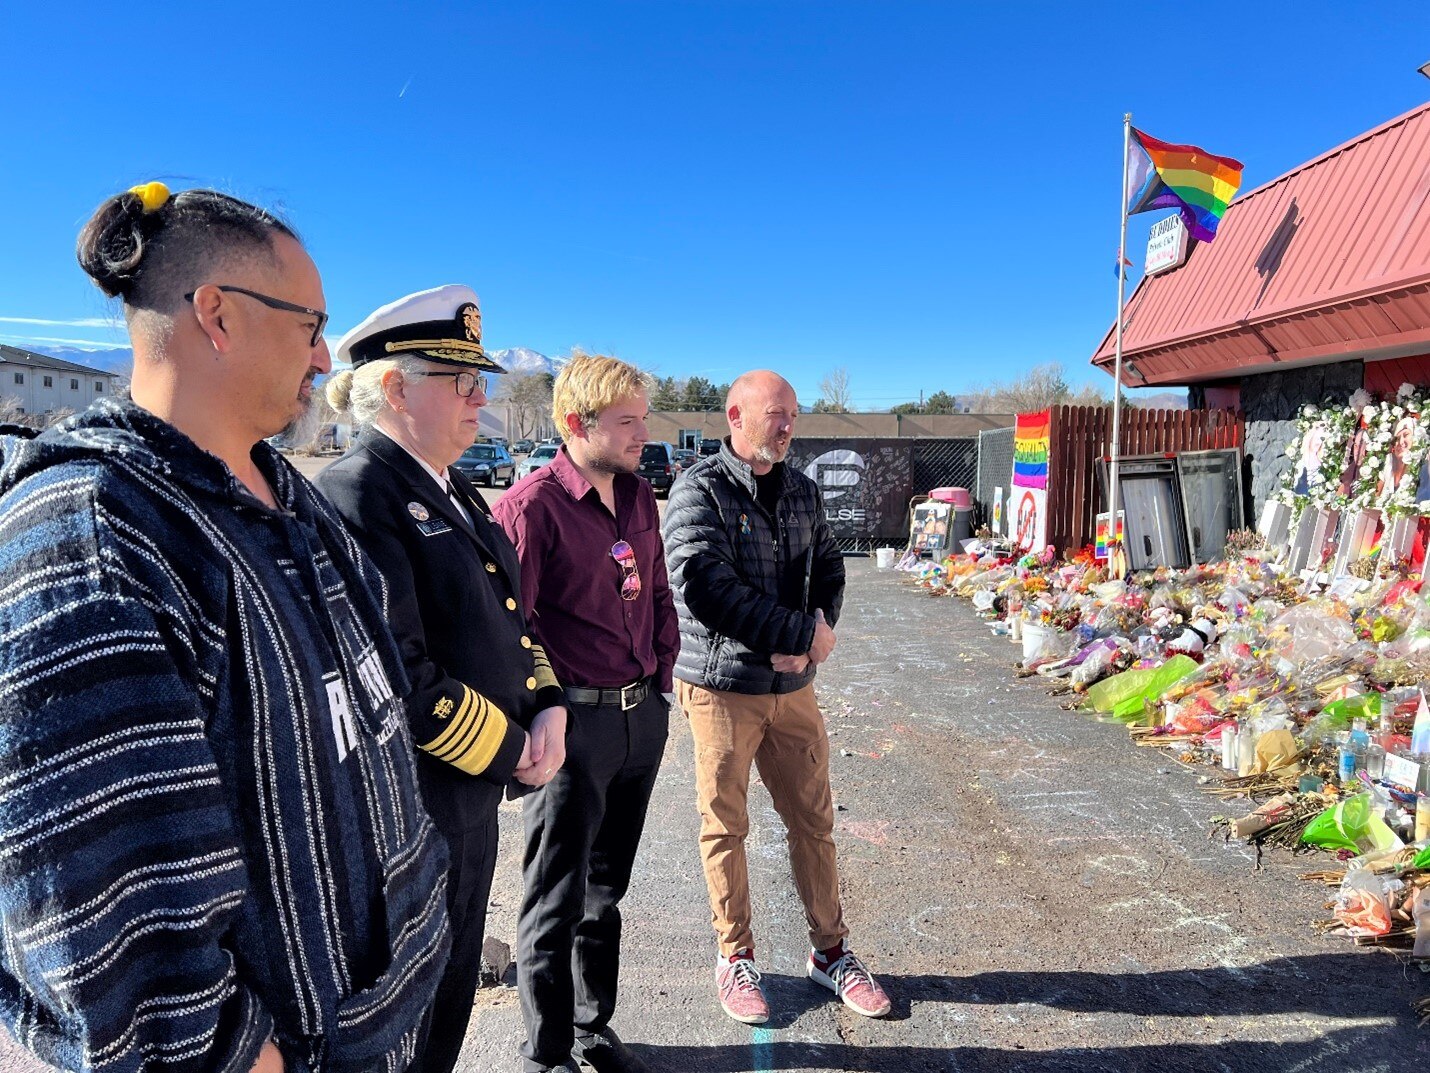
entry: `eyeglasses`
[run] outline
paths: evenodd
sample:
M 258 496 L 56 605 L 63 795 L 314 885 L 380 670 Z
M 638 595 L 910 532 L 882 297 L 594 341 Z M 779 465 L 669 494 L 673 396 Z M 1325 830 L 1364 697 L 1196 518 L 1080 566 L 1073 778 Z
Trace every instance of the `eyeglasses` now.
M 619 541 L 610 549 L 610 554 L 623 571 L 623 578 L 620 591 L 621 598 L 626 601 L 634 601 L 640 594 L 642 586 L 637 566 L 634 550 L 627 541 Z
M 485 374 L 479 374 L 468 371 L 452 372 L 420 371 L 411 375 L 430 377 L 451 377 L 454 381 L 454 387 L 458 395 L 465 398 L 470 397 L 479 390 L 484 396 L 487 392 L 488 378 Z
M 316 323 L 313 330 L 309 345 L 313 348 L 317 347 L 328 319 L 328 314 L 324 312 L 292 303 L 242 287 L 227 285 L 215 285 L 219 291 L 246 295 L 273 309 L 297 313 L 316 318 Z M 196 291 L 192 291 L 184 295 L 184 300 L 192 303 Z

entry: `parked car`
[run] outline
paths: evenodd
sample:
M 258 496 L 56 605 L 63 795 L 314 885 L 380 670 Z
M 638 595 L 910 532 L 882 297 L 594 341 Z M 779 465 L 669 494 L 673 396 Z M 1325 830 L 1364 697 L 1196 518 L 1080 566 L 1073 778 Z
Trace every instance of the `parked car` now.
M 535 445 L 531 439 L 518 439 L 511 447 L 512 454 L 529 454 L 533 449 Z
M 699 444 L 698 451 L 701 457 L 711 456 L 719 453 L 722 443 L 721 438 L 703 438 Z
M 674 462 L 675 470 L 674 476 L 678 478 L 682 473 L 696 462 L 700 457 L 696 451 L 689 449 L 676 449 Z
M 516 465 L 504 446 L 492 443 L 477 443 L 466 449 L 453 465 L 476 483 L 494 487 L 500 484 L 509 488 L 515 478 Z
M 525 477 L 553 460 L 559 451 L 559 447 L 551 444 L 543 444 L 535 447 L 521 463 L 517 472 L 518 479 Z
M 675 476 L 675 456 L 676 450 L 671 444 L 661 441 L 649 441 L 643 447 L 637 473 L 650 482 L 657 496 L 668 493 Z
M 342 451 L 346 449 L 351 441 L 351 426 L 341 423 L 329 422 L 321 426 L 316 438 L 316 446 L 319 451 Z

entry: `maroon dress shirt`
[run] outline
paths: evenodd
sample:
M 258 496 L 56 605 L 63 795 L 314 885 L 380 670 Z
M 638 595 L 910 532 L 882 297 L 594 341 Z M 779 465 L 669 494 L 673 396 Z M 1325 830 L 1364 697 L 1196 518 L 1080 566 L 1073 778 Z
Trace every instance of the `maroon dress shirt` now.
M 678 621 L 667 576 L 656 501 L 649 483 L 633 474 L 617 474 L 614 483 L 616 513 L 614 517 L 562 447 L 554 460 L 509 490 L 492 510 L 514 544 L 521 564 L 520 590 L 530 625 L 563 685 L 594 688 L 620 687 L 652 676 L 660 692 L 669 692 L 679 644 Z M 627 541 L 634 551 L 642 589 L 634 600 L 623 600 L 620 592 L 626 573 L 610 552 L 619 541 Z

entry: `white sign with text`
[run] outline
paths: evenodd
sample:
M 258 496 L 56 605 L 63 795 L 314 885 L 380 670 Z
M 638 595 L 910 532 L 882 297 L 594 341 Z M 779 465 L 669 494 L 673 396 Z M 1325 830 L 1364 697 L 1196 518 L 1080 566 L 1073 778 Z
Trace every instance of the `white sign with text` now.
M 1179 266 L 1185 260 L 1188 243 L 1188 233 L 1180 214 L 1163 219 L 1154 224 L 1149 235 L 1144 270 L 1146 274 L 1150 275 Z

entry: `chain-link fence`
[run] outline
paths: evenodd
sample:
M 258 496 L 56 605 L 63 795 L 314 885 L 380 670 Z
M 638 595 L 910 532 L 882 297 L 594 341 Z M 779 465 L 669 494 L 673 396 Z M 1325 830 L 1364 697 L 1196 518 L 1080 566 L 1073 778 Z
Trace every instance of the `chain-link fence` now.
M 978 507 L 977 519 L 978 525 L 989 524 L 991 520 L 995 490 L 1002 487 L 1005 497 L 1010 489 L 1014 458 L 1014 427 L 980 431 L 977 449 L 977 478 L 974 496 Z
M 921 439 L 915 440 L 913 466 L 913 494 L 925 494 L 935 488 L 952 486 L 973 489 L 978 473 L 978 439 L 970 438 Z

